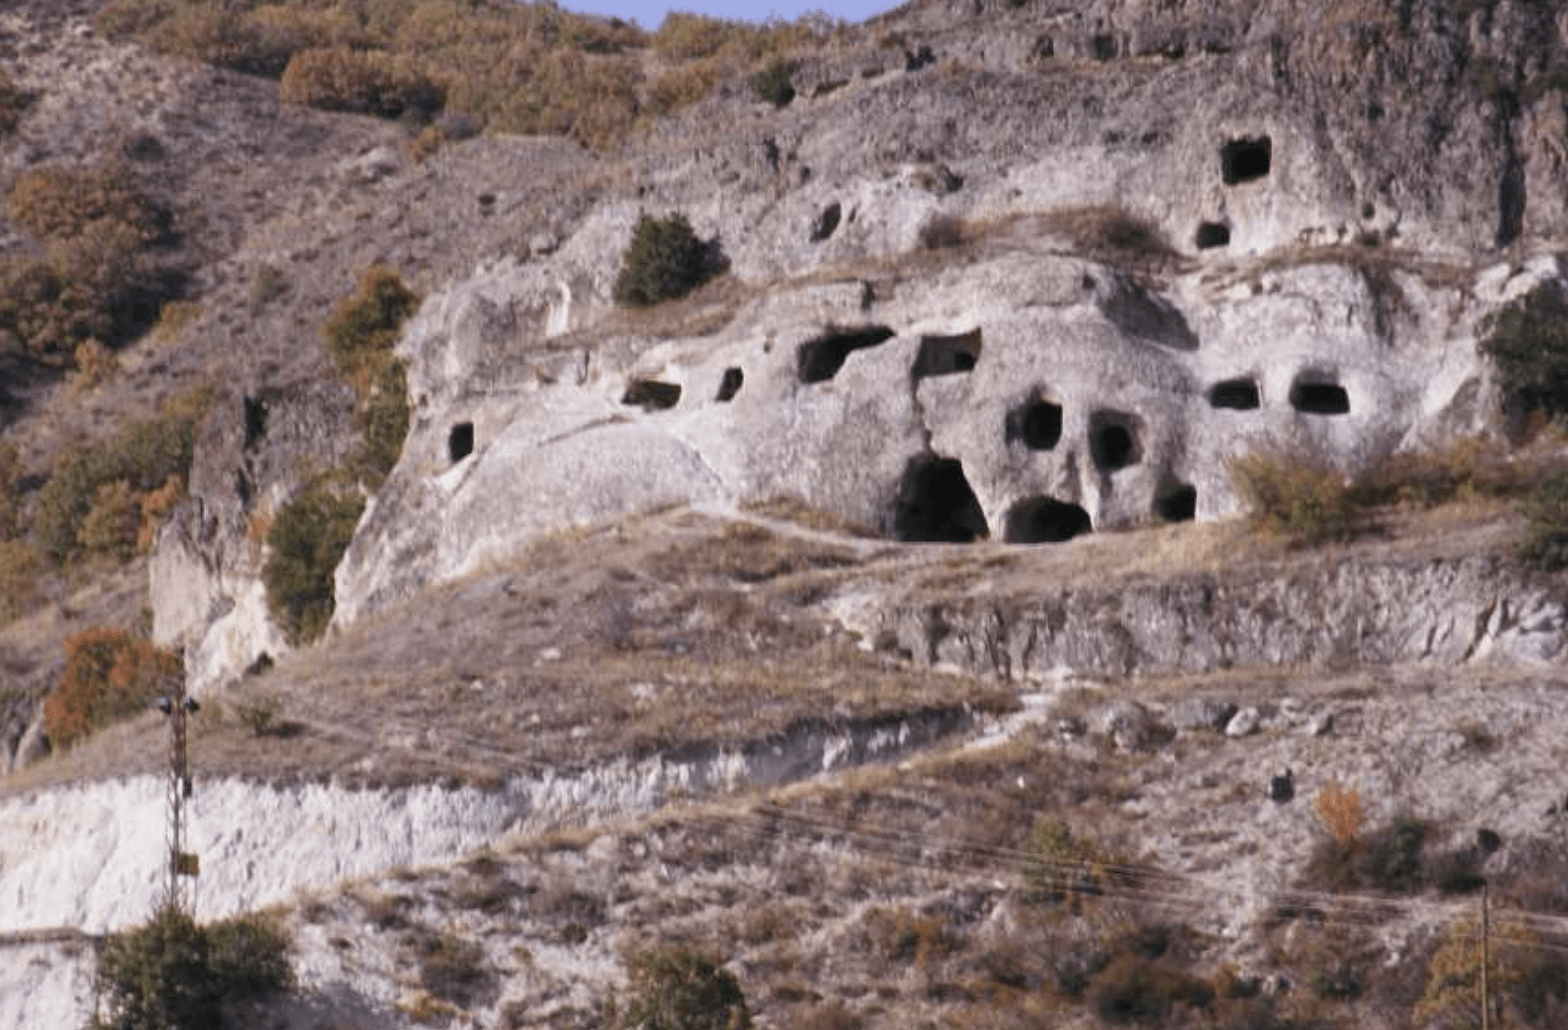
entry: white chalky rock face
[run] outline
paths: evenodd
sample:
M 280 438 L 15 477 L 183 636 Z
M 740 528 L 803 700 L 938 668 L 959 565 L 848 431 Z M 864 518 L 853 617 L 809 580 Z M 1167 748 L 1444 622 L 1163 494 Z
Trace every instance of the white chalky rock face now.
M 1263 449 L 1310 455 L 1351 474 L 1401 448 L 1441 444 L 1483 425 L 1488 411 L 1476 336 L 1483 315 L 1555 269 L 1550 263 L 1485 278 L 1471 289 L 1429 284 L 1413 274 L 1366 271 L 1348 264 L 1306 263 L 1256 273 L 1192 271 L 1161 287 L 1091 262 L 1045 253 L 1017 252 L 893 284 L 854 281 L 782 291 L 752 303 L 711 336 L 653 341 L 626 339 L 588 354 L 505 362 L 513 341 L 545 332 L 552 287 L 535 272 L 510 278 L 498 268 L 429 302 L 402 342 L 417 409 L 402 461 L 363 521 L 337 577 L 338 624 L 514 553 L 532 539 L 566 525 L 682 504 L 750 504 L 791 497 L 900 540 L 961 542 L 981 538 L 1036 545 L 1162 519 L 1219 519 L 1240 509 L 1227 466 L 1231 458 Z

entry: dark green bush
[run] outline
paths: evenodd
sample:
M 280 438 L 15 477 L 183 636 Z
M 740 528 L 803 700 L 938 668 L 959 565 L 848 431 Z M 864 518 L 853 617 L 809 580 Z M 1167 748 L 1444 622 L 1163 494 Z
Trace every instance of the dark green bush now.
M 638 953 L 631 957 L 630 966 L 632 998 L 618 1024 L 625 1030 L 748 1030 L 753 1025 L 745 997 L 736 978 L 714 957 L 677 944 Z
M 1520 547 L 1519 556 L 1530 567 L 1549 572 L 1556 572 L 1568 568 L 1568 472 L 1559 471 L 1545 476 L 1540 482 L 1536 494 L 1525 502 L 1524 506 L 1529 522 L 1526 538 Z
M 661 219 L 642 216 L 635 229 L 614 289 L 615 301 L 626 306 L 651 306 L 667 300 L 683 297 L 702 284 L 728 270 L 728 263 L 717 240 L 701 241 L 684 215 L 676 213 Z
M 281 625 L 289 642 L 297 646 L 315 640 L 326 630 L 335 609 L 334 572 L 348 546 L 366 501 L 356 488 L 342 487 L 325 480 L 312 484 L 277 512 L 266 538 L 271 550 L 263 575 L 270 610 Z
M 1494 314 L 1485 325 L 1486 336 L 1480 343 L 1481 350 L 1494 363 L 1505 412 L 1517 424 L 1534 411 L 1553 417 L 1568 414 L 1568 299 L 1558 284 L 1546 281 L 1515 302 Z
M 108 1017 L 94 1024 L 104 1030 L 186 1030 L 223 1027 L 222 1003 L 252 999 L 287 990 L 295 981 L 288 957 L 292 946 L 284 929 L 260 917 L 241 917 L 203 928 L 179 908 L 164 907 L 142 926 L 107 936 L 99 960 L 99 983 Z
M 752 88 L 758 97 L 778 108 L 786 107 L 797 95 L 792 82 L 795 67 L 794 63 L 782 57 L 775 57 L 760 71 L 755 74 L 751 81 Z
M 1314 850 L 1305 872 L 1308 886 L 1333 891 L 1375 890 L 1406 894 L 1421 890 L 1428 880 L 1423 851 L 1430 827 L 1425 821 L 1409 816 L 1399 816 L 1386 826 L 1357 838 L 1343 840 L 1325 837 Z

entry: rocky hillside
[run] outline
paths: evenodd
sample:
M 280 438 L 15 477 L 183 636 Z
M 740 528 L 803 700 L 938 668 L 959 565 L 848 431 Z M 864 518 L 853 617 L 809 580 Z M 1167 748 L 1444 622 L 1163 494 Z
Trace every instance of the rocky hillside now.
M 684 16 L 651 33 L 538 5 L 393 2 L 204 5 L 119 1 L 19 5 L 0 16 L 0 280 L 0 769 L 0 1026 L 81 1025 L 91 1016 L 96 942 L 146 918 L 164 884 L 165 720 L 142 709 L 175 679 L 195 693 L 189 837 L 203 870 L 186 884 L 202 919 L 269 909 L 294 943 L 292 992 L 227 1010 L 234 1026 L 638 1026 L 649 970 L 700 953 L 726 965 L 758 1026 L 1450 1026 L 1477 978 L 1468 923 L 1488 882 L 1508 1025 L 1550 1027 L 1568 1016 L 1561 748 L 1568 605 L 1559 558 L 1565 512 L 1563 239 L 1568 238 L 1568 16 L 1526 0 L 1203 4 L 914 3 L 862 26 L 816 20 L 755 30 Z

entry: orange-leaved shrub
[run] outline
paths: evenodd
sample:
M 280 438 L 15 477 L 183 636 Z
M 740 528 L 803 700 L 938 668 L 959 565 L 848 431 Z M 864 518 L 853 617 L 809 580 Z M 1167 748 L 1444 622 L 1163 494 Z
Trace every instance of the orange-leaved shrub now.
M 408 115 L 426 120 L 442 108 L 446 98 L 442 88 L 421 72 L 396 56 L 385 52 L 344 47 L 304 49 L 294 54 L 280 79 L 280 100 L 319 108 L 367 114 L 388 118 L 397 118 Z
M 44 703 L 44 728 L 53 747 L 72 745 L 97 730 L 141 712 L 183 674 L 180 658 L 124 631 L 106 628 L 93 628 L 65 639 L 66 664 L 62 676 Z

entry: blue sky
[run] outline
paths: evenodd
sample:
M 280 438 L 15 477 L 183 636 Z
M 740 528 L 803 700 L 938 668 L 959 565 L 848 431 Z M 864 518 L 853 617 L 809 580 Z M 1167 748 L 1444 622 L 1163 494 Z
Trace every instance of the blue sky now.
M 729 19 L 762 21 L 772 12 L 789 21 L 810 10 L 825 10 L 835 18 L 856 22 L 898 6 L 904 0 L 850 0 L 828 4 L 820 0 L 764 0 L 747 4 L 738 0 L 699 0 L 692 2 L 677 0 L 563 0 L 561 6 L 570 10 L 634 20 L 647 30 L 656 30 L 667 10 L 685 11 Z

